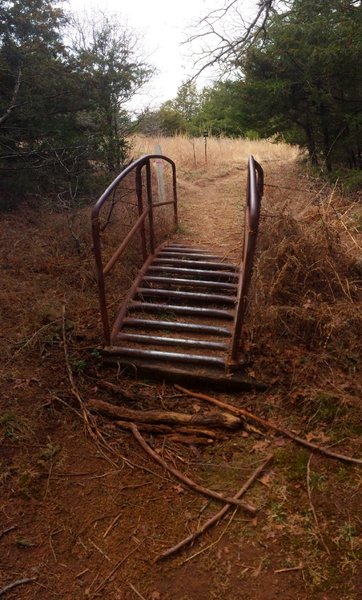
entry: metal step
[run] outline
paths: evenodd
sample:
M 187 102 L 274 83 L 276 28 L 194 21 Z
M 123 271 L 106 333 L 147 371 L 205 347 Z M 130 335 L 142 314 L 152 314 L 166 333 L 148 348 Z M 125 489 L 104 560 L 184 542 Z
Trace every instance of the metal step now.
M 220 282 L 204 280 L 192 279 L 175 278 L 158 276 L 145 276 L 142 282 L 165 284 L 168 284 L 182 287 L 185 286 L 203 287 L 206 288 L 216 289 L 237 290 L 237 284 L 225 282 Z
M 218 279 L 238 279 L 237 273 L 233 272 L 226 271 L 193 269 L 187 268 L 175 267 L 171 265 L 167 267 L 163 265 L 156 265 L 153 263 L 146 272 L 161 272 L 174 273 L 186 276 L 187 275 L 201 277 L 214 277 Z
M 225 327 L 221 327 L 196 323 L 190 323 L 167 321 L 161 320 L 141 319 L 126 317 L 123 321 L 124 327 L 132 327 L 145 329 L 148 328 L 160 330 L 179 331 L 204 334 L 209 335 L 231 337 L 231 331 Z
M 117 335 L 117 340 L 125 340 L 136 343 L 145 344 L 189 347 L 209 349 L 212 350 L 225 350 L 228 348 L 228 344 L 223 342 L 215 342 L 207 340 L 201 340 L 186 338 L 174 338 L 162 336 L 147 335 L 143 334 L 123 333 L 123 332 Z
M 129 310 L 152 312 L 158 312 L 178 314 L 188 314 L 203 317 L 216 317 L 222 319 L 227 319 L 232 320 L 234 317 L 233 313 L 226 310 L 197 307 L 190 307 L 179 305 L 175 305 L 151 303 L 136 301 L 129 302 Z
M 194 267 L 200 269 L 206 269 L 229 270 L 235 273 L 236 267 L 230 263 L 203 261 L 205 262 L 191 260 L 181 259 L 172 259 L 160 258 L 156 257 L 154 261 L 152 262 L 152 266 L 159 266 L 170 265 L 178 267 Z
M 235 305 L 236 301 L 235 297 L 218 294 L 209 294 L 193 292 L 178 291 L 166 289 L 144 288 L 138 288 L 137 293 L 139 295 L 147 297 L 154 297 L 165 298 L 165 297 L 188 301 L 188 300 L 207 303 L 224 304 L 230 304 Z
M 157 256 L 157 258 L 180 259 L 184 258 L 186 260 L 213 260 L 220 261 L 220 256 L 204 253 L 199 253 L 183 252 L 179 251 L 177 252 L 165 251 L 161 251 Z
M 106 347 L 105 350 L 109 355 L 121 355 L 130 357 L 151 359 L 175 362 L 200 364 L 201 365 L 211 365 L 223 368 L 225 368 L 225 361 L 220 358 L 212 356 L 202 355 L 188 354 L 172 352 L 152 350 L 142 350 L 120 346 L 114 346 L 110 347 Z

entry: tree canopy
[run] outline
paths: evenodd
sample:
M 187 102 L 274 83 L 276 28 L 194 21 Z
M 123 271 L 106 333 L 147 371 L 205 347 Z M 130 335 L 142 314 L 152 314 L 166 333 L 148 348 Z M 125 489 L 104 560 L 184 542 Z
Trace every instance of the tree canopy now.
M 257 2 L 258 9 L 248 24 L 242 20 L 240 9 L 243 3 L 239 0 L 227 0 L 223 7 L 209 14 L 202 23 L 205 30 L 198 34 L 216 40 L 216 47 L 208 53 L 201 69 L 214 61 L 229 66 L 234 74 L 197 93 L 194 83 L 189 82 L 180 87 L 176 98 L 163 104 L 153 120 L 164 133 L 184 132 L 190 135 L 200 135 L 205 129 L 217 135 L 248 135 L 281 138 L 306 148 L 313 163 L 325 167 L 329 171 L 334 167 L 362 168 L 361 142 L 362 88 L 362 73 L 359 66 L 362 62 L 362 13 L 361 2 L 356 0 L 267 0 Z M 232 10 L 240 18 L 231 28 L 229 17 Z M 219 23 L 228 18 L 224 24 L 225 34 L 221 36 Z M 188 110 L 186 99 L 191 99 L 192 110 Z
M 123 105 L 150 76 L 152 71 L 136 53 L 132 34 L 113 19 L 101 14 L 87 27 L 78 23 L 77 35 L 73 36 L 74 24 L 55 0 L 0 0 L 0 169 L 2 201 L 11 204 L 27 194 L 59 193 L 74 196 L 76 192 L 85 191 L 94 180 L 91 176 L 93 172 L 118 171 L 126 152 L 125 134 L 130 123 Z

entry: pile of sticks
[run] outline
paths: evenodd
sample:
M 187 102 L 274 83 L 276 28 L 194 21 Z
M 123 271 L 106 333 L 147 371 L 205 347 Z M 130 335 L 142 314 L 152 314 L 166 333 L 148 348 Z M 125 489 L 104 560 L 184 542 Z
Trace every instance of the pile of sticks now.
M 87 403 L 88 410 L 98 413 L 113 420 L 115 426 L 124 430 L 132 431 L 132 423 L 137 425 L 138 429 L 144 432 L 166 436 L 168 440 L 188 444 L 210 444 L 217 440 L 222 440 L 226 438 L 225 432 L 240 429 L 243 425 L 243 420 L 227 412 L 215 410 L 206 414 L 191 414 L 162 410 L 137 410 L 96 399 L 90 399 Z M 136 397 L 115 385 L 106 381 L 102 381 L 97 384 L 106 389 L 123 401 L 140 401 L 140 396 Z

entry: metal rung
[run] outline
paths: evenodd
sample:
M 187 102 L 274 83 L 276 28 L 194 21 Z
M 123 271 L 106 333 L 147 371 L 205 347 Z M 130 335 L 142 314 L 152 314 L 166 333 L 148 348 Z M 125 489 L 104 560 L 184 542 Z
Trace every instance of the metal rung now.
M 213 271 L 193 269 L 189 269 L 169 266 L 170 267 L 161 266 L 157 266 L 153 264 L 148 268 L 147 272 L 163 272 L 180 274 L 187 275 L 195 275 L 199 277 L 205 276 L 210 277 L 225 278 L 229 279 L 230 278 L 237 279 L 238 275 L 234 272 L 220 271 Z
M 211 259 L 220 260 L 220 256 L 218 256 L 211 254 L 193 253 L 189 252 L 187 253 L 180 251 L 175 252 L 171 251 L 163 251 L 156 255 L 161 258 L 177 259 L 182 257 L 186 260 L 192 259 L 192 260 L 196 259 L 197 260 Z
M 129 310 L 136 310 L 163 312 L 168 312 L 176 314 L 186 314 L 209 317 L 216 317 L 224 319 L 233 319 L 233 313 L 225 310 L 197 307 L 190 307 L 175 305 L 161 304 L 133 301 L 129 305 Z
M 198 333 L 212 335 L 231 337 L 231 333 L 229 329 L 222 327 L 208 325 L 189 323 L 145 319 L 141 319 L 126 317 L 123 321 L 123 325 L 126 327 L 132 327 L 145 329 L 148 328 L 161 330 L 163 329 L 173 331 L 186 331 L 194 333 Z
M 172 248 L 172 249 L 176 248 L 180 248 L 181 250 L 192 251 L 204 251 L 209 252 L 209 249 L 205 248 L 192 246 L 188 245 L 184 245 L 179 243 L 170 243 L 163 247 L 163 249 Z
M 209 364 L 225 368 L 225 361 L 220 358 L 211 356 L 187 354 L 173 352 L 150 350 L 142 350 L 115 346 L 110 347 L 106 347 L 105 350 L 108 354 L 120 355 L 138 358 L 161 359 L 166 361 L 194 363 L 199 364 Z
M 155 283 L 159 283 L 170 284 L 178 286 L 190 286 L 210 288 L 221 289 L 227 289 L 234 290 L 237 288 L 237 284 L 225 282 L 219 282 L 203 280 L 186 279 L 178 278 L 163 277 L 151 276 L 146 276 L 143 278 L 143 282 Z
M 189 253 L 207 254 L 211 251 L 206 249 L 188 247 L 172 246 L 167 246 L 162 249 L 162 252 L 174 252 L 190 254 Z
M 229 263 L 217 262 L 211 262 L 205 261 L 205 262 L 182 259 L 165 259 L 156 257 L 152 264 L 153 265 L 166 265 L 168 264 L 181 267 L 185 267 L 194 266 L 197 268 L 204 268 L 202 267 L 213 269 L 213 268 L 230 270 L 235 273 L 236 269 L 236 266 Z
M 182 300 L 191 300 L 210 303 L 216 303 L 235 304 L 236 300 L 235 297 L 217 294 L 209 294 L 193 292 L 188 292 L 165 289 L 143 288 L 138 288 L 137 293 L 143 296 L 148 296 L 163 297 L 176 298 Z
M 224 350 L 228 348 L 228 344 L 221 342 L 214 342 L 206 340 L 202 340 L 182 338 L 173 338 L 162 336 L 157 336 L 141 334 L 125 333 L 121 333 L 117 335 L 117 339 L 126 340 L 137 343 L 156 344 L 174 346 L 185 346 L 202 348 L 216 350 Z

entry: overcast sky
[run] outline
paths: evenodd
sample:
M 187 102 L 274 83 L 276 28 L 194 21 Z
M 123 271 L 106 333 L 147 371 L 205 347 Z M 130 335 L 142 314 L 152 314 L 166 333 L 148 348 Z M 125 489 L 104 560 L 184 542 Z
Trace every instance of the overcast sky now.
M 190 56 L 190 47 L 180 45 L 186 38 L 192 25 L 196 24 L 201 17 L 206 15 L 211 9 L 220 8 L 225 0 L 127 0 L 104 0 L 100 1 L 68 0 L 69 9 L 80 12 L 86 8 L 88 13 L 92 7 L 100 7 L 104 12 L 117 13 L 126 20 L 129 26 L 140 34 L 145 55 L 149 63 L 155 66 L 159 72 L 145 88 L 141 96 L 133 102 L 136 108 L 140 108 L 149 104 L 155 106 L 168 99 L 175 97 L 178 88 L 192 72 L 193 61 Z M 198 86 L 202 87 L 211 81 L 206 76 L 198 78 Z

